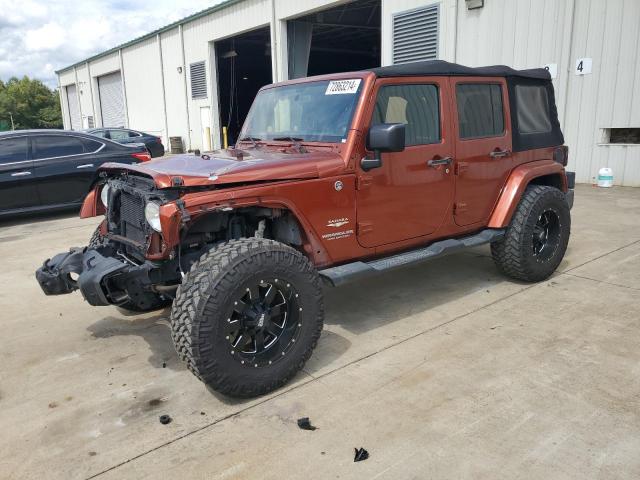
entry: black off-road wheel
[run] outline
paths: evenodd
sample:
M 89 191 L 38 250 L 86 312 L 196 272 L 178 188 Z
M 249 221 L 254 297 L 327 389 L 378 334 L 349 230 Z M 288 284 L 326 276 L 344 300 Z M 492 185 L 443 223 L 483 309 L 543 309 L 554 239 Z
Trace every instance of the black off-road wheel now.
M 171 299 L 153 292 L 140 292 L 132 298 L 116 307 L 126 313 L 143 313 L 158 310 L 166 307 L 171 304 Z M 99 246 L 102 242 L 102 237 L 100 233 L 100 227 L 97 227 L 89 240 L 88 247 L 93 248 Z
M 494 261 L 499 270 L 509 277 L 527 282 L 537 282 L 548 278 L 557 268 L 563 259 L 569 240 L 571 223 L 570 210 L 563 193 L 554 187 L 535 185 L 527 187 L 502 240 L 491 243 L 491 250 Z
M 245 238 L 222 243 L 202 256 L 191 268 L 178 289 L 171 313 L 172 335 L 177 353 L 195 375 L 213 390 L 232 397 L 253 397 L 267 393 L 284 385 L 300 370 L 311 355 L 318 341 L 323 325 L 324 310 L 320 278 L 316 270 L 305 256 L 291 247 L 269 239 Z

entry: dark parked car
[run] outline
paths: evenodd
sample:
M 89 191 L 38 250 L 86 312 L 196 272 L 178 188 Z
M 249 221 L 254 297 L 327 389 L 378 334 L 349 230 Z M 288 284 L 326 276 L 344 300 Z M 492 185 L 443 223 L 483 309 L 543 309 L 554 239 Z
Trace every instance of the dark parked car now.
M 140 143 L 144 144 L 152 157 L 164 156 L 165 150 L 160 137 L 146 133 L 129 129 L 119 128 L 93 128 L 93 129 L 84 130 L 90 134 L 109 139 L 122 144 Z
M 132 164 L 151 160 L 145 145 L 124 145 L 83 133 L 58 130 L 23 130 L 0 133 L 0 216 L 5 215 L 43 210 L 61 209 L 76 206 L 80 206 L 96 177 L 96 170 L 105 162 L 116 162 Z

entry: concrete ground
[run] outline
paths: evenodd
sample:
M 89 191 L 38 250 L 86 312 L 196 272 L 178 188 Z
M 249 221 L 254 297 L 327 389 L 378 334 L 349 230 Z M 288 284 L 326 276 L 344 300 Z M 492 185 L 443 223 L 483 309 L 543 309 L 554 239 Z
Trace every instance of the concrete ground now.
M 98 221 L 61 215 L 0 223 L 0 256 L 5 264 L 0 275 L 0 310 L 3 336 L 0 359 L 0 478 L 203 478 L 212 479 L 355 478 L 408 479 L 441 478 L 531 479 L 640 478 L 640 189 L 578 187 L 571 243 L 559 272 L 547 281 L 532 286 L 507 280 L 497 273 L 485 247 L 326 292 L 327 322 L 318 347 L 309 363 L 291 384 L 269 396 L 248 401 L 235 401 L 212 394 L 178 362 L 171 343 L 166 311 L 127 318 L 112 307 L 92 308 L 78 294 L 46 298 L 39 290 L 33 272 L 45 258 L 74 245 L 84 245 Z M 353 463 L 354 447 L 365 447 L 371 455 L 366 462 Z M 298 430 L 296 419 L 308 415 L 317 431 Z M 169 413 L 174 422 L 161 426 L 157 417 Z

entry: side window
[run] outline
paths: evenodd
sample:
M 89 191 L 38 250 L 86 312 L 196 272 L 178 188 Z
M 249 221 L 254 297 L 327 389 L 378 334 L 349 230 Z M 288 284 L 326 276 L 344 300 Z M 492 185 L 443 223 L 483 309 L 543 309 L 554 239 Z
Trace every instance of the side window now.
M 504 118 L 501 86 L 496 84 L 457 84 L 456 89 L 459 129 L 460 139 L 468 139 L 503 135 L 504 130 Z
M 9 138 L 0 140 L 0 164 L 10 163 L 24 161 L 27 159 L 27 137 L 19 137 L 15 138 Z
M 85 148 L 85 152 L 92 153 L 96 152 L 99 148 L 100 149 L 103 144 L 101 142 L 88 139 L 83 139 L 84 144 Z
M 438 90 L 437 86 L 430 84 L 394 85 L 383 86 L 379 91 L 371 124 L 392 123 L 404 123 L 406 127 L 406 146 L 438 143 L 440 139 L 440 120 Z
M 89 132 L 93 135 L 103 138 L 108 138 L 106 130 L 99 130 L 94 132 Z
M 142 135 L 140 133 L 136 132 L 127 132 L 129 138 L 141 137 Z
M 549 108 L 549 100 L 546 87 L 541 85 L 516 85 L 515 90 L 517 117 L 518 128 L 519 132 L 524 134 L 545 133 L 549 133 L 552 129 L 551 118 Z
M 72 155 L 81 154 L 85 151 L 83 142 L 80 138 L 69 136 L 39 136 L 35 137 L 32 137 L 33 153 L 33 159 L 39 159 Z
M 129 138 L 129 132 L 128 132 L 124 130 L 110 130 L 110 138 L 115 141 L 117 142 L 118 141 L 125 140 Z

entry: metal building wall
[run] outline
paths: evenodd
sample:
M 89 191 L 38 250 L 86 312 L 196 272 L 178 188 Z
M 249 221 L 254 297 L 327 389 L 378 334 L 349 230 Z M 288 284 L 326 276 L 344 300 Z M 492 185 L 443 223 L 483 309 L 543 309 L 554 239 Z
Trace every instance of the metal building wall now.
M 518 68 L 540 67 L 546 64 L 558 64 L 558 75 L 554 81 L 559 112 L 567 143 L 570 147 L 570 167 L 576 170 L 578 182 L 590 182 L 601 166 L 612 166 L 616 184 L 640 186 L 640 145 L 602 145 L 602 128 L 640 127 L 640 0 L 486 0 L 483 9 L 467 10 L 465 0 L 382 0 L 382 64 L 392 63 L 391 21 L 394 13 L 438 3 L 440 7 L 439 58 L 468 65 L 506 64 Z M 128 113 L 144 126 L 130 124 L 134 128 L 162 129 L 162 85 L 159 72 L 163 72 L 168 136 L 181 135 L 188 148 L 201 148 L 200 107 L 211 107 L 212 133 L 219 130 L 218 118 L 217 81 L 215 71 L 214 41 L 268 25 L 272 26 L 272 61 L 274 80 L 287 79 L 287 53 L 286 22 L 290 19 L 345 2 L 345 0 L 243 0 L 160 34 L 163 61 L 160 69 L 158 46 L 153 40 L 145 40 L 123 50 L 124 76 L 130 102 Z M 91 61 L 88 69 L 82 64 L 59 73 L 61 87 L 77 82 L 95 81 L 96 76 L 119 68 L 118 52 Z M 191 99 L 188 72 L 190 63 L 205 60 L 209 93 L 206 99 Z M 93 98 L 84 91 L 80 100 L 83 117 L 92 113 L 98 120 L 100 116 L 94 87 Z M 593 58 L 593 72 L 583 76 L 574 75 L 575 60 L 581 57 Z
M 128 114 L 128 126 L 133 129 L 140 130 L 163 137 L 166 146 L 163 102 L 162 75 L 157 41 L 155 37 L 122 50 L 123 79 L 126 95 Z
M 560 118 L 567 143 L 570 148 L 570 168 L 577 172 L 577 181 L 583 183 L 593 182 L 600 167 L 609 166 L 613 168 L 615 184 L 640 187 L 640 145 L 616 145 L 602 144 L 603 128 L 640 127 L 640 0 L 485 0 L 484 8 L 468 11 L 463 0 L 458 1 L 455 57 L 446 59 L 472 66 L 495 64 L 504 64 L 519 68 L 539 67 L 554 63 L 558 65 L 558 74 L 554 82 Z M 578 76 L 574 73 L 576 60 L 585 57 L 593 59 L 592 74 Z
M 184 67 L 182 57 L 182 50 L 179 27 L 163 33 L 160 36 L 162 50 L 163 70 L 165 90 L 166 111 L 168 136 L 176 136 L 181 137 L 186 148 L 188 148 L 189 140 L 189 124 L 187 116 L 187 103 L 185 99 L 185 80 L 187 73 Z M 168 149 L 170 146 L 168 139 L 164 146 Z

